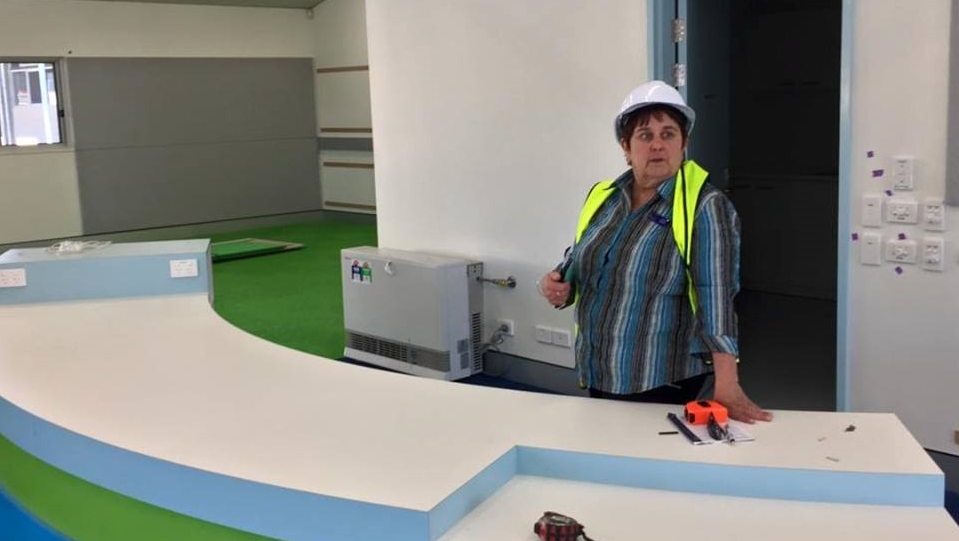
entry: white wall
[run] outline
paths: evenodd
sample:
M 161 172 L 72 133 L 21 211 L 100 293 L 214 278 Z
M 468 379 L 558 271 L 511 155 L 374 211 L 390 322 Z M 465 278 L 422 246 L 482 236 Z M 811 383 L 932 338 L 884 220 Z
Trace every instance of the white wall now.
M 31 151 L 0 154 L 0 237 L 0 244 L 32 239 L 46 239 L 79 235 L 81 231 L 81 221 L 75 161 L 73 151 Z
M 896 412 L 925 447 L 957 455 L 959 448 L 953 441 L 953 430 L 959 430 L 959 264 L 959 210 L 948 208 L 947 260 L 945 273 L 933 273 L 905 264 L 903 275 L 897 275 L 891 262 L 875 267 L 860 265 L 858 243 L 850 248 L 849 275 L 849 320 L 850 404 L 854 410 Z M 852 172 L 851 229 L 861 233 L 866 229 L 859 225 L 859 202 L 863 193 L 877 193 L 890 188 L 891 155 L 912 154 L 916 160 L 917 198 L 943 195 L 945 187 L 945 149 L 947 116 L 950 0 L 903 1 L 899 0 L 860 0 L 855 3 L 852 86 Z M 924 233 L 919 227 L 882 227 L 884 239 L 903 233 L 912 238 L 921 238 Z M 876 180 L 870 174 L 873 169 L 886 169 L 885 179 Z M 875 158 L 866 157 L 869 150 L 875 151 Z
M 240 8 L 62 0 L 3 0 L 0 4 L 0 20 L 4 29 L 0 33 L 0 48 L 3 58 L 37 57 L 60 58 L 70 56 L 143 57 L 311 57 L 314 53 L 314 23 L 307 18 L 305 10 Z M 0 149 L 0 227 L 0 244 L 74 236 L 82 233 L 75 161 L 68 144 L 64 152 L 38 152 L 34 149 Z
M 359 0 L 325 0 L 315 8 L 315 64 L 317 68 L 336 68 L 366 66 L 368 61 L 365 8 L 364 2 Z M 348 134 L 324 132 L 328 128 L 371 128 L 370 107 L 369 74 L 367 70 L 317 73 L 316 78 L 317 130 L 325 138 L 369 138 L 369 133 Z M 369 151 L 322 150 L 320 154 L 322 195 L 325 209 L 372 213 L 376 204 L 373 169 L 323 165 L 328 163 L 369 164 L 373 162 L 373 153 Z
M 315 28 L 314 59 L 317 68 L 336 68 L 368 65 L 368 61 L 364 2 L 357 0 L 326 0 L 315 8 Z M 369 79 L 366 70 L 317 74 L 317 127 L 370 127 Z
M 534 291 L 534 279 L 553 263 L 571 239 L 575 215 L 587 187 L 599 178 L 619 173 L 623 164 L 610 134 L 610 120 L 624 91 L 646 77 L 645 2 L 607 1 L 601 8 L 581 1 L 542 2 L 410 0 L 366 0 L 376 154 L 379 234 L 381 246 L 464 254 L 486 260 L 488 276 L 516 275 L 520 286 L 514 291 L 486 289 L 487 324 L 499 317 L 516 319 L 518 335 L 502 348 L 505 352 L 558 364 L 571 364 L 572 351 L 537 344 L 532 337 L 534 324 L 570 327 L 571 314 L 548 309 Z M 858 264 L 858 244 L 849 248 L 848 328 L 851 408 L 859 410 L 896 412 L 926 447 L 956 454 L 951 432 L 959 427 L 959 331 L 958 235 L 949 230 L 947 271 L 935 274 L 909 265 L 900 276 L 891 263 L 871 268 Z M 915 155 L 919 197 L 943 195 L 949 43 L 949 1 L 862 0 L 854 3 L 852 74 L 852 202 L 839 212 L 859 233 L 860 194 L 890 189 L 890 179 L 872 179 L 872 169 L 890 170 L 892 154 Z M 922 237 L 921 228 L 886 226 L 883 234 Z M 948 222 L 959 230 L 959 212 L 949 208 Z
M 516 321 L 516 335 L 500 348 L 507 353 L 572 367 L 572 350 L 535 342 L 535 324 L 572 329 L 572 313 L 555 311 L 536 293 L 535 280 L 559 260 L 572 240 L 578 209 L 592 183 L 620 174 L 626 167 L 613 135 L 612 122 L 625 93 L 647 78 L 647 44 L 646 1 L 628 0 L 473 1 L 469 0 L 366 0 L 380 246 L 461 254 L 484 260 L 489 277 L 515 276 L 519 285 L 514 291 L 488 286 L 485 296 L 487 323 L 500 316 Z

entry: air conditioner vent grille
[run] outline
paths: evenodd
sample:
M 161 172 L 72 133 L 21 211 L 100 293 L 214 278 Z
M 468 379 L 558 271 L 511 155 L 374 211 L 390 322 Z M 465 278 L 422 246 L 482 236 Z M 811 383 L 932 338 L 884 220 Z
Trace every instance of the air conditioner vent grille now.
M 346 335 L 347 348 L 359 351 L 443 372 L 450 372 L 450 353 L 415 347 L 405 344 L 348 331 Z
M 409 358 L 409 346 L 407 345 L 347 331 L 347 347 L 360 351 L 404 362 L 408 362 Z
M 483 361 L 481 349 L 482 339 L 482 313 L 475 313 L 471 315 L 471 329 L 472 363 L 472 372 L 477 373 L 482 372 L 483 368 Z

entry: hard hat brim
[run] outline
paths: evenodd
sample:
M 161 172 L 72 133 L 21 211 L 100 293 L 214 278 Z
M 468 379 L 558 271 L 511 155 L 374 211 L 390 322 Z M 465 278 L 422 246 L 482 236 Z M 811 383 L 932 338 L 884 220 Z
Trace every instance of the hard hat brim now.
M 615 133 L 618 141 L 624 138 L 622 131 L 625 126 L 625 121 L 633 114 L 642 109 L 653 107 L 669 107 L 679 112 L 686 120 L 686 125 L 685 127 L 687 138 L 692 131 L 696 116 L 695 111 L 688 106 L 674 103 L 664 102 L 646 102 L 635 104 L 627 108 L 617 115 L 614 126 Z

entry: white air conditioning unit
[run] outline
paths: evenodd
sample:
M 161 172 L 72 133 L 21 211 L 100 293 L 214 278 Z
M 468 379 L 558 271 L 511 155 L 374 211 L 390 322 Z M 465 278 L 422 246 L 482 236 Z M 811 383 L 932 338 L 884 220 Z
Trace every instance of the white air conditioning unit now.
M 477 279 L 482 276 L 482 263 L 455 257 L 370 247 L 355 247 L 341 250 L 341 258 L 344 317 L 346 337 L 345 357 L 415 375 L 447 380 L 457 380 L 482 371 L 482 285 Z

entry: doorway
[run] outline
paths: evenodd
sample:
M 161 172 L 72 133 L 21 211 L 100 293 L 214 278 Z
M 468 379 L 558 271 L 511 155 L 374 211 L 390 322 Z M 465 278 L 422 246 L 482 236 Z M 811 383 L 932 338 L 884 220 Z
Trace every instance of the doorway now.
M 697 113 L 697 123 L 690 139 L 690 156 L 710 171 L 710 182 L 727 192 L 737 209 L 742 223 L 741 272 L 742 290 L 736 301 L 740 320 L 741 377 L 745 390 L 765 408 L 835 411 L 836 407 L 836 321 L 842 0 L 676 0 L 673 13 L 686 21 L 684 40 L 663 50 L 685 68 L 685 85 L 679 87 Z M 655 76 L 672 79 L 674 72 Z

